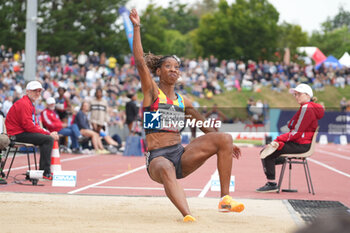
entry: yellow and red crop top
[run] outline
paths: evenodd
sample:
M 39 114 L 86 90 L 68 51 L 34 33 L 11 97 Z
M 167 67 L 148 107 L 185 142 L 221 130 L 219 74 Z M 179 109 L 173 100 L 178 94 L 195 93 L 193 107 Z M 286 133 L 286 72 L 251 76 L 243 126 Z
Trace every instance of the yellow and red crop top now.
M 149 106 L 143 108 L 144 115 L 145 117 L 145 112 L 152 113 L 158 112 L 160 114 L 159 123 L 158 127 L 152 128 L 145 127 L 144 123 L 144 127 L 146 134 L 154 133 L 159 132 L 180 132 L 184 129 L 185 123 L 185 106 L 183 97 L 179 93 L 175 93 L 177 97 L 177 100 L 172 100 L 167 97 L 162 90 L 158 88 L 158 96 L 156 100 Z

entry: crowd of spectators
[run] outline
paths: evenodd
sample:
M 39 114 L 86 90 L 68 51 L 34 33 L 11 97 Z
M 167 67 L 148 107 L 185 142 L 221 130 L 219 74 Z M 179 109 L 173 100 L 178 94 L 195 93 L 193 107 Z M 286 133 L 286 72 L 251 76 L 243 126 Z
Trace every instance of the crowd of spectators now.
M 126 55 L 121 63 L 116 57 L 92 51 L 75 54 L 71 52 L 57 56 L 52 56 L 46 52 L 37 51 L 37 66 L 36 79 L 42 83 L 45 90 L 36 106 L 38 116 L 45 107 L 44 101 L 50 97 L 59 98 L 58 89 L 63 88 L 67 91 L 63 94 L 70 102 L 70 110 L 73 114 L 75 106 L 80 106 L 83 101 L 93 101 L 95 94 L 95 90 L 100 87 L 103 92 L 103 96 L 108 104 L 109 124 L 123 126 L 125 122 L 125 114 L 124 107 L 129 100 L 127 96 L 140 90 L 140 80 L 131 55 Z M 240 60 L 233 59 L 220 61 L 213 55 L 207 58 L 201 58 L 195 59 L 183 58 L 181 67 L 182 75 L 175 89 L 184 95 L 190 94 L 197 97 L 212 99 L 214 95 L 233 90 L 244 91 L 260 91 L 262 86 L 268 86 L 274 91 L 280 92 L 286 89 L 295 87 L 299 82 L 307 83 L 312 86 L 315 91 L 322 91 L 326 85 L 333 85 L 340 88 L 350 85 L 350 68 L 335 69 L 322 66 L 317 70 L 312 64 L 302 65 L 295 63 L 285 64 L 280 62 L 262 61 L 254 61 L 250 60 L 246 63 Z M 2 112 L 6 115 L 12 104 L 24 94 L 25 81 L 23 76 L 24 72 L 25 54 L 24 50 L 15 52 L 1 44 L 0 49 L 0 100 Z M 348 100 L 345 105 L 350 104 Z

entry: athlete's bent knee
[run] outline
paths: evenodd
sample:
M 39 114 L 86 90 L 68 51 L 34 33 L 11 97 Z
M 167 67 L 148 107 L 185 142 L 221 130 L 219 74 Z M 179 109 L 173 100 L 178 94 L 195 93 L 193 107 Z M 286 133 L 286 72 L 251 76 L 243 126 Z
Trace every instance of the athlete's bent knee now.
M 226 133 L 221 133 L 219 138 L 219 142 L 226 145 L 232 145 L 233 143 L 233 139 L 231 135 Z

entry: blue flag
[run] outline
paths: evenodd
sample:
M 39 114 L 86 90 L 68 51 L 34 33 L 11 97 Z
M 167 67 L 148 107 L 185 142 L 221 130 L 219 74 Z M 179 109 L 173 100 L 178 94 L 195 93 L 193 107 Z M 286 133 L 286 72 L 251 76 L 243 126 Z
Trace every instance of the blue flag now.
M 124 7 L 121 7 L 119 10 L 119 14 L 122 16 L 124 24 L 126 34 L 129 44 L 131 51 L 132 53 L 133 51 L 133 25 L 130 19 L 129 20 L 129 16 L 130 12 Z

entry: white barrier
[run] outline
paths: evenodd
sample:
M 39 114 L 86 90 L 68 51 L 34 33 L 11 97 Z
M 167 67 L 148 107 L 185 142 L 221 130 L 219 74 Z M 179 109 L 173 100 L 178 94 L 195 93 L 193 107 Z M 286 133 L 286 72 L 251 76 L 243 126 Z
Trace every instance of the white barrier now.
M 320 137 L 319 144 L 324 145 L 328 144 L 328 140 L 327 135 L 321 135 Z

